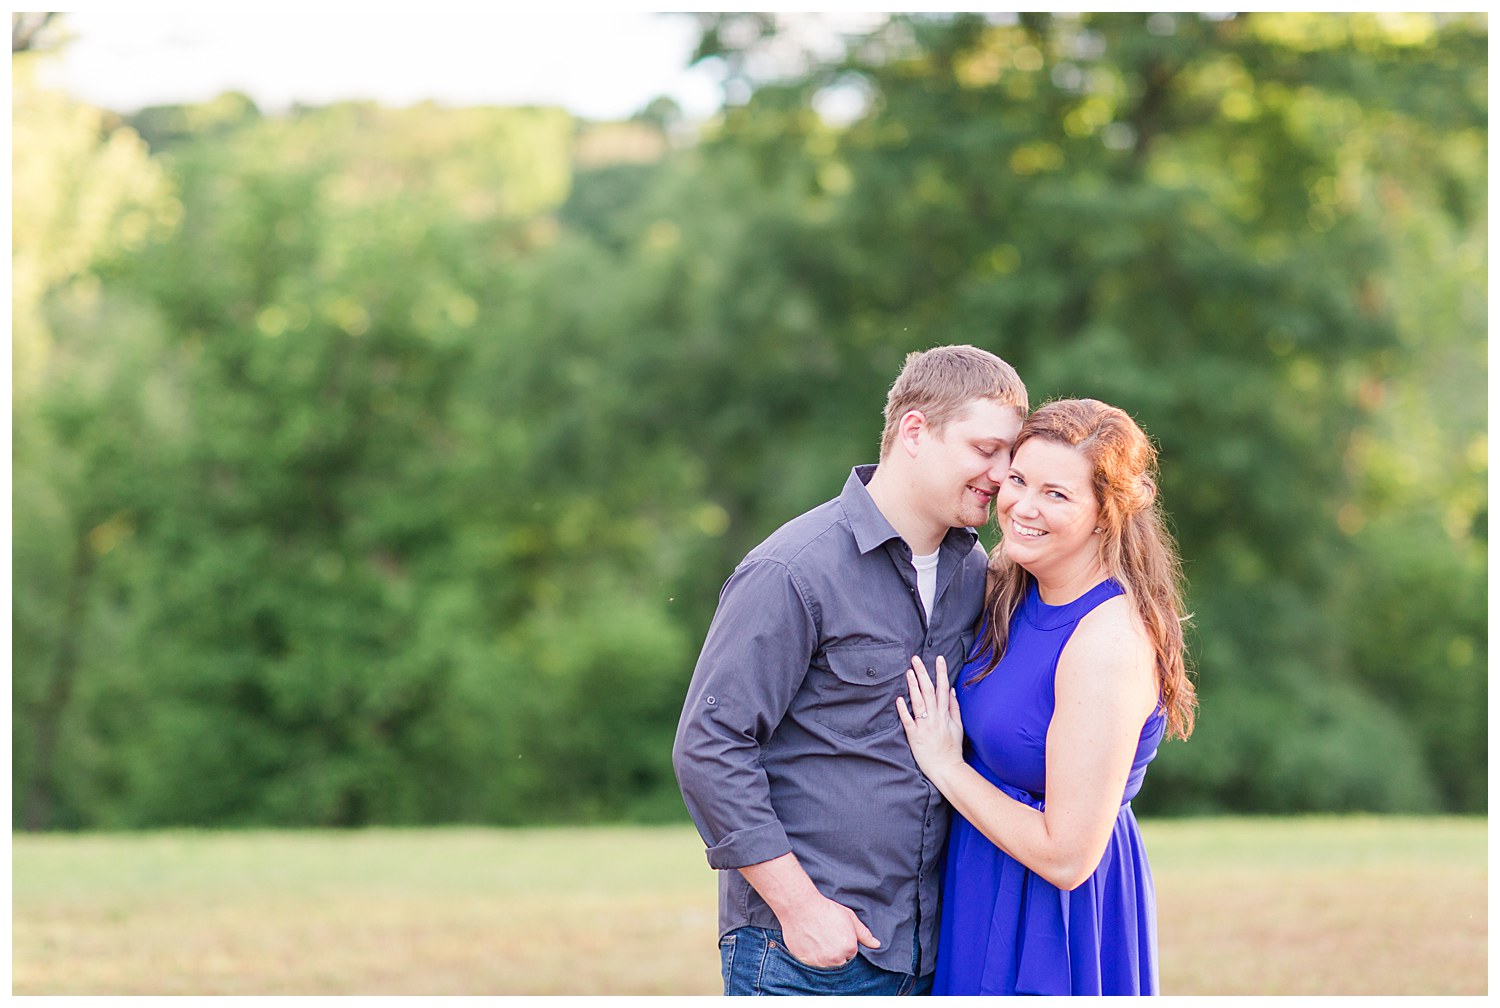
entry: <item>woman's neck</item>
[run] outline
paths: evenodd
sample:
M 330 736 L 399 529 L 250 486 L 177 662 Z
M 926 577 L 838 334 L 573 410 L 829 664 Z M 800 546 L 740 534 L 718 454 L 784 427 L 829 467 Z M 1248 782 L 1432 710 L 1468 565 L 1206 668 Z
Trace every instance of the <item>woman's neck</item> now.
M 1041 599 L 1045 604 L 1055 606 L 1068 604 L 1080 597 L 1097 585 L 1106 580 L 1109 576 L 1102 563 L 1096 561 L 1068 570 L 1045 570 L 1040 572 L 1028 569 L 1036 581 Z

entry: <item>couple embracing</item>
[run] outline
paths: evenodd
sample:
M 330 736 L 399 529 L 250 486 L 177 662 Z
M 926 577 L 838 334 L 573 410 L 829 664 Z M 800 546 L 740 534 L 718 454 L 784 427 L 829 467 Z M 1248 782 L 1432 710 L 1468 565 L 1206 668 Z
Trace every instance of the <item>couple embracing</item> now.
M 1092 400 L 1053 401 L 1029 414 L 1025 387 L 1011 366 L 978 347 L 952 346 L 911 354 L 889 393 L 878 465 L 855 467 L 838 497 L 788 522 L 747 555 L 725 584 L 688 691 L 674 746 L 674 765 L 686 803 L 718 872 L 720 946 L 726 994 L 1156 994 L 1155 906 L 1149 866 L 1130 804 L 1163 737 L 1191 733 L 1196 697 L 1185 667 L 1178 559 L 1157 507 L 1151 442 L 1125 412 Z M 977 540 L 994 508 L 1002 539 L 989 556 Z

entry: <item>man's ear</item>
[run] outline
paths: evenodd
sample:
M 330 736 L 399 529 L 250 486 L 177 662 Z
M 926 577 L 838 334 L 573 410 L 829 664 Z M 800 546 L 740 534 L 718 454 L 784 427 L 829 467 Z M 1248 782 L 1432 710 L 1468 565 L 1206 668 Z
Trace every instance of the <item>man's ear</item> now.
M 914 457 L 916 453 L 922 436 L 929 431 L 925 416 L 920 410 L 913 409 L 906 412 L 898 422 L 897 435 L 897 443 L 909 456 Z

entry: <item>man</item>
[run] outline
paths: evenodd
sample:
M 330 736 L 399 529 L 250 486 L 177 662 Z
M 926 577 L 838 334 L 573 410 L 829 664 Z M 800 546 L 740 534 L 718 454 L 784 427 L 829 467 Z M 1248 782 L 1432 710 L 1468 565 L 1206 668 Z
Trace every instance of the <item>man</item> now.
M 985 524 L 1028 404 L 1025 388 L 1011 365 L 974 346 L 950 346 L 911 354 L 888 395 L 879 464 L 855 467 L 839 496 L 791 521 L 750 552 L 726 582 L 688 691 L 674 746 L 674 764 L 685 802 L 706 843 L 709 864 L 720 871 L 720 941 L 726 994 L 909 994 L 929 991 L 936 950 L 940 865 L 948 824 L 948 806 L 916 767 L 895 710 L 913 655 L 932 668 L 941 654 L 950 668 L 961 668 L 981 605 L 987 558 L 973 527 Z

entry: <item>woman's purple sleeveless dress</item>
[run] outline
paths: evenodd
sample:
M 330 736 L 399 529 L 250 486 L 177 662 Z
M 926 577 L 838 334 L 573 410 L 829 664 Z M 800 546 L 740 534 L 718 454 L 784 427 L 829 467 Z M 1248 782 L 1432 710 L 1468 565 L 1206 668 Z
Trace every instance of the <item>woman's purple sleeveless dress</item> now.
M 945 868 L 939 948 L 933 994 L 1133 995 L 1158 993 L 1155 898 L 1148 860 L 1129 801 L 1137 793 L 1165 730 L 1165 714 L 1158 708 L 1144 724 L 1110 843 L 1095 873 L 1073 892 L 1059 890 L 999 849 L 956 812 L 953 817 Z M 974 656 L 955 679 L 967 738 L 966 762 L 1007 794 L 1039 810 L 1044 804 L 1046 738 L 1054 706 L 1054 680 L 1058 657 L 1081 617 L 1124 590 L 1109 579 L 1063 607 L 1043 604 L 1034 583 L 1013 619 L 1007 653 L 995 670 L 974 686 L 963 685 L 984 667 L 986 655 Z

